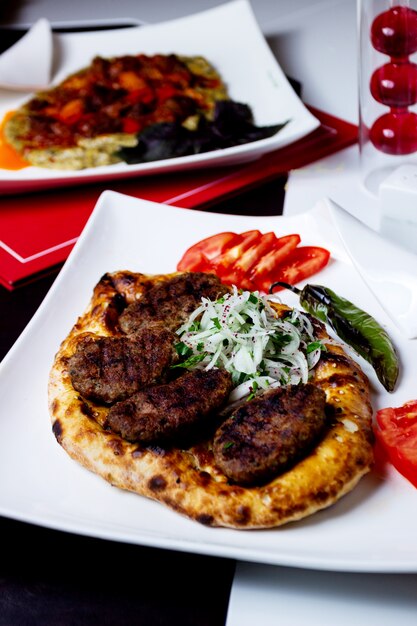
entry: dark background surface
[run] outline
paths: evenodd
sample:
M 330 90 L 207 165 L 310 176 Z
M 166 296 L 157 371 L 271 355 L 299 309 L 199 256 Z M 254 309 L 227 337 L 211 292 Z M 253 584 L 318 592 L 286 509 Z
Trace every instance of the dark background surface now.
M 149 548 L 76 535 L 0 517 L 0 626 L 79 626 L 99 624 L 105 626 L 128 624 L 150 626 L 223 626 L 226 620 L 229 597 L 235 566 L 234 560 Z M 32 317 L 61 269 L 57 267 L 51 274 L 11 292 L 0 286 L 0 360 L 6 354 Z M 205 211 L 249 215 L 272 215 L 282 213 L 286 179 L 281 177 L 262 186 L 204 208 Z

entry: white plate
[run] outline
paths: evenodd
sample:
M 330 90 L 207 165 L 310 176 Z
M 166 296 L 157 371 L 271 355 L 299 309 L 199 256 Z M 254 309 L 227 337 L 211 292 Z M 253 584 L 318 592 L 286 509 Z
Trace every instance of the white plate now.
M 267 44 L 247 0 L 235 0 L 209 10 L 186 17 L 157 24 L 116 30 L 55 35 L 56 63 L 58 67 L 53 83 L 57 84 L 70 74 L 86 66 L 97 55 L 108 57 L 142 52 L 149 54 L 160 53 L 164 54 L 203 55 L 217 67 L 228 87 L 231 98 L 249 105 L 253 111 L 255 123 L 261 126 L 288 122 L 284 128 L 274 136 L 254 142 L 211 152 L 135 165 L 122 163 L 73 172 L 31 167 L 16 171 L 0 169 L 0 192 L 19 192 L 68 184 L 151 174 L 205 166 L 224 166 L 255 159 L 266 153 L 285 146 L 306 135 L 319 126 L 319 122 L 306 108 L 293 90 Z M 26 101 L 21 95 L 0 91 L 0 118 Z
M 374 387 L 374 408 L 393 403 L 399 404 L 415 396 L 417 372 L 416 344 L 401 337 L 353 267 L 332 223 L 329 205 L 323 200 L 310 212 L 294 217 L 251 217 L 205 213 L 158 204 L 107 191 L 101 197 L 87 225 L 63 269 L 35 316 L 0 366 L 0 514 L 14 518 L 73 532 L 146 545 L 273 564 L 351 571 L 417 572 L 417 543 L 415 539 L 415 521 L 417 517 L 417 490 L 393 470 L 385 477 L 369 474 L 353 492 L 332 507 L 300 522 L 269 531 L 241 531 L 208 528 L 187 519 L 157 503 L 113 487 L 69 458 L 52 436 L 47 405 L 47 380 L 54 356 L 61 342 L 89 301 L 94 286 L 104 272 L 124 269 L 153 273 L 173 271 L 186 248 L 199 239 L 221 231 L 243 231 L 257 228 L 265 232 L 273 230 L 279 235 L 299 232 L 303 244 L 323 245 L 331 251 L 332 261 L 315 279 L 360 305 L 389 327 L 405 367 L 398 391 L 391 396 L 384 392 L 367 363 L 361 363 Z M 296 297 L 288 292 L 282 298 L 290 304 L 296 303 Z

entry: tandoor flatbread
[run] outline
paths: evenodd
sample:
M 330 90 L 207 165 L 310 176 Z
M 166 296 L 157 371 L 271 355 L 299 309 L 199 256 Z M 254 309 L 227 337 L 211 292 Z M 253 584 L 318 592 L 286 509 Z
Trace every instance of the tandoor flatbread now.
M 115 486 L 158 501 L 177 512 L 205 525 L 244 529 L 273 528 L 305 517 L 333 504 L 354 488 L 373 463 L 371 419 L 372 415 L 367 378 L 356 363 L 326 334 L 325 327 L 315 322 L 315 332 L 325 346 L 308 383 L 263 390 L 228 410 L 227 403 L 234 384 L 225 370 L 220 367 L 190 370 L 177 367 L 182 357 L 172 347 L 178 339 L 177 329 L 204 298 L 211 300 L 222 298 L 230 291 L 214 275 L 185 273 L 151 276 L 124 271 L 104 275 L 95 288 L 89 304 L 59 348 L 50 374 L 49 387 L 49 407 L 54 435 L 59 443 L 74 460 Z M 291 436 L 287 439 L 275 426 L 281 419 Z M 287 315 L 289 308 L 276 302 L 276 316 Z M 305 439 L 301 452 L 294 449 Z

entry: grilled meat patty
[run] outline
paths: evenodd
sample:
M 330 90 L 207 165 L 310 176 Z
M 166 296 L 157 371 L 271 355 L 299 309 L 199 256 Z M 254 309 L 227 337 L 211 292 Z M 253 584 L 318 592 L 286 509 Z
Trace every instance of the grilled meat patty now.
M 174 329 L 178 328 L 201 303 L 201 298 L 205 297 L 214 300 L 225 294 L 229 290 L 214 274 L 198 273 L 185 273 L 157 283 L 142 295 L 140 299 L 130 304 L 122 313 L 119 318 L 119 324 L 122 331 L 128 335 L 151 322 L 163 322 L 165 326 Z
M 216 463 L 228 478 L 239 484 L 256 484 L 264 482 L 286 469 L 310 450 L 322 431 L 326 423 L 325 406 L 325 395 L 322 390 L 311 384 L 303 384 L 295 386 L 280 387 L 269 390 L 241 406 L 220 426 L 214 437 L 213 448 Z
M 210 416 L 216 413 L 225 404 L 232 389 L 231 375 L 225 370 L 213 369 L 208 371 L 202 370 L 196 370 L 186 373 L 176 380 L 166 384 L 154 386 L 138 392 L 127 399 L 112 406 L 107 416 L 108 424 L 113 431 L 120 434 L 123 438 L 129 441 L 139 441 L 143 443 L 157 443 L 170 441 L 187 435 L 194 430 L 195 425 L 204 426 Z
M 154 325 L 143 329 L 131 337 L 106 337 L 94 338 L 90 336 L 85 336 L 79 341 L 75 352 L 69 359 L 69 372 L 74 388 L 85 397 L 100 403 L 110 404 L 128 397 L 140 389 L 164 380 L 164 376 L 172 362 L 177 358 L 173 345 L 177 337 L 168 330 L 159 325 Z

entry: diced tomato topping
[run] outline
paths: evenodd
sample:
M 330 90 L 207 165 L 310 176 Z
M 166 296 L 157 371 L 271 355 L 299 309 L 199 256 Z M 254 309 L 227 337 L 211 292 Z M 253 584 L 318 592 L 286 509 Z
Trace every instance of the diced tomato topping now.
M 134 71 L 121 71 L 118 76 L 118 81 L 120 86 L 128 91 L 136 91 L 141 90 L 148 87 L 146 81 Z
M 402 407 L 381 409 L 377 412 L 376 417 L 375 435 L 379 444 L 383 449 L 388 459 L 396 469 L 417 488 L 417 399 L 406 403 Z
M 173 86 L 169 84 L 168 84 L 160 86 L 156 90 L 156 95 L 159 102 L 163 102 L 168 99 L 173 97 L 177 92 L 177 89 Z
M 84 109 L 84 104 L 82 99 L 74 99 L 69 101 L 60 109 L 59 114 L 60 119 L 67 124 L 72 124 L 77 122 L 81 117 L 83 113 Z
M 125 118 L 122 122 L 122 128 L 123 132 L 128 133 L 137 133 L 141 129 L 141 125 L 139 121 L 132 118 Z
M 129 91 L 125 97 L 124 96 L 124 101 L 129 104 L 133 104 L 140 103 L 148 104 L 152 103 L 155 98 L 155 93 L 153 89 L 145 86 L 144 88 Z

